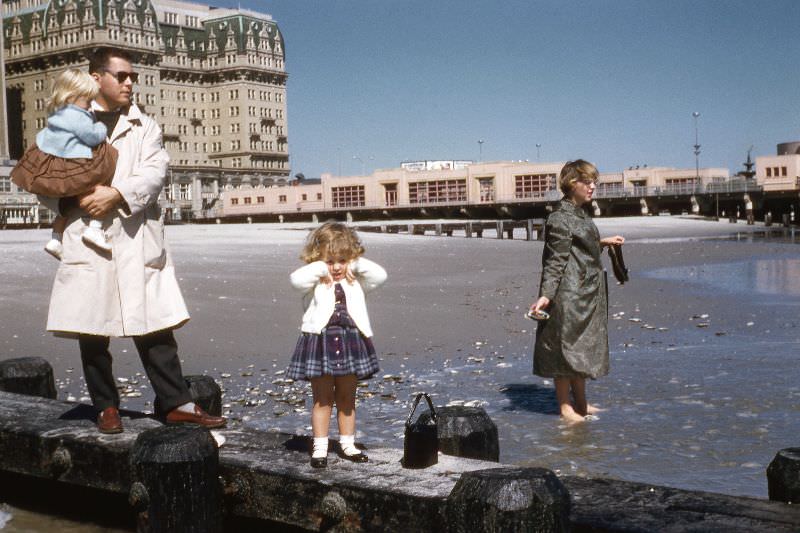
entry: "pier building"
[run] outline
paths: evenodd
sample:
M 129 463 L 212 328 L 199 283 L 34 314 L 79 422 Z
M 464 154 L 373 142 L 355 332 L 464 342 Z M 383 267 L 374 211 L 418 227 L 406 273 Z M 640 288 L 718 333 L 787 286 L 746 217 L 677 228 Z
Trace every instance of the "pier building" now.
M 224 190 L 222 207 L 215 212 L 217 217 L 277 215 L 285 219 L 306 218 L 311 214 L 333 216 L 346 212 L 350 218 L 381 216 L 397 218 L 405 216 L 482 217 L 508 216 L 523 218 L 544 215 L 548 205 L 558 201 L 562 195 L 557 186 L 557 178 L 565 162 L 534 163 L 525 161 L 471 162 L 460 161 L 456 164 L 430 165 L 419 162 L 405 162 L 398 168 L 377 170 L 366 176 L 336 176 L 324 173 L 318 183 L 297 183 L 293 186 L 278 187 L 241 185 Z M 607 214 L 623 208 L 637 212 L 642 210 L 638 198 L 665 195 L 682 197 L 683 209 L 690 210 L 692 194 L 715 187 L 726 187 L 731 177 L 727 168 L 680 169 L 665 167 L 632 167 L 621 172 L 601 173 L 595 198 L 595 209 Z
M 776 155 L 756 157 L 756 179 L 759 185 L 766 191 L 800 190 L 800 141 L 777 144 Z

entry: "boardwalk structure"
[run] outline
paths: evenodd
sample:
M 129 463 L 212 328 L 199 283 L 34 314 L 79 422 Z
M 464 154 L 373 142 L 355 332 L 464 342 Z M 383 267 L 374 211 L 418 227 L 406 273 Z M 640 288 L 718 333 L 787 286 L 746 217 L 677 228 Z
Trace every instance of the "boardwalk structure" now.
M 229 220 L 270 221 L 334 218 L 353 220 L 432 218 L 540 218 L 545 216 L 562 196 L 556 180 L 565 162 L 535 163 L 523 161 L 467 162 L 443 168 L 408 167 L 378 170 L 367 176 L 336 176 L 324 173 L 319 180 L 297 181 L 287 187 L 233 187 L 223 192 L 223 204 L 207 216 Z M 689 213 L 722 217 L 737 216 L 744 219 L 748 205 L 760 216 L 772 211 L 774 219 L 792 210 L 800 192 L 800 153 L 780 154 L 757 159 L 755 176 L 731 176 L 727 168 L 680 169 L 667 167 L 633 167 L 619 172 L 601 173 L 592 205 L 595 215 L 605 216 Z M 786 178 L 796 172 L 797 178 Z

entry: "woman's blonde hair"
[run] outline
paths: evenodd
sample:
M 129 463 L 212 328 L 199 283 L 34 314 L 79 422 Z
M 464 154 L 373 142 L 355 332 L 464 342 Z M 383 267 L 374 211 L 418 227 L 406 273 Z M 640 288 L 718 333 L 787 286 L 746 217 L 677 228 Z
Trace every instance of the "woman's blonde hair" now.
M 92 100 L 98 95 L 99 88 L 94 78 L 88 73 L 84 71 L 76 69 L 69 69 L 64 71 L 56 77 L 51 95 L 47 101 L 47 112 L 50 114 L 70 103 L 74 102 L 77 98 L 82 97 Z
M 342 223 L 334 221 L 327 221 L 309 234 L 300 257 L 304 261 L 308 263 L 329 258 L 342 258 L 348 261 L 356 259 L 364 253 L 364 249 L 355 230 Z
M 599 177 L 599 173 L 596 167 L 591 163 L 581 159 L 570 161 L 565 164 L 561 171 L 558 182 L 560 190 L 566 195 L 571 193 L 574 188 L 577 181 L 596 182 Z

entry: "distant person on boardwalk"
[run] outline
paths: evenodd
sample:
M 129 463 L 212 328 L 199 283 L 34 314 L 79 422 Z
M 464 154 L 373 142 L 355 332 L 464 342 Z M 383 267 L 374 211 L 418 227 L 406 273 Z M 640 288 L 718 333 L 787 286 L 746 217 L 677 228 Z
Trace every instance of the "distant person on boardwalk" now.
M 600 410 L 587 402 L 585 379 L 607 375 L 609 367 L 607 316 L 607 285 L 600 259 L 602 247 L 624 244 L 624 237 L 616 236 L 601 239 L 597 228 L 585 210 L 591 203 L 599 174 L 595 166 L 583 159 L 566 163 L 560 174 L 559 186 L 564 195 L 557 209 L 548 216 L 545 227 L 545 241 L 542 260 L 543 266 L 538 300 L 531 306 L 530 313 L 539 320 L 534 349 L 534 374 L 554 379 L 557 399 L 562 419 L 570 423 L 579 422 Z
M 61 264 L 56 274 L 50 301 L 47 329 L 59 335 L 77 338 L 87 387 L 94 406 L 99 412 L 97 422 L 100 433 L 120 433 L 123 429 L 118 409 L 120 400 L 112 370 L 112 359 L 109 349 L 109 337 L 132 337 L 159 403 L 166 423 L 192 423 L 211 428 L 225 426 L 226 419 L 209 415 L 193 402 L 182 372 L 173 330 L 190 319 L 175 276 L 174 268 L 165 243 L 163 222 L 158 197 L 164 186 L 169 156 L 163 148 L 160 127 L 132 102 L 133 86 L 139 75 L 133 71 L 130 55 L 123 50 L 105 47 L 96 50 L 90 59 L 89 71 L 100 90 L 92 103 L 95 116 L 105 125 L 109 136 L 107 142 L 119 152 L 116 170 L 111 185 L 97 185 L 88 193 L 75 198 L 56 199 L 40 197 L 46 205 L 67 219 Z M 86 215 L 101 220 L 114 250 L 110 256 L 83 245 L 81 236 Z
M 340 443 L 344 458 L 354 462 L 368 462 L 368 457 L 355 446 L 355 401 L 357 381 L 371 377 L 379 370 L 364 294 L 381 285 L 387 278 L 386 271 L 379 265 L 363 257 L 364 249 L 355 231 L 347 226 L 337 222 L 326 222 L 310 233 L 300 258 L 308 264 L 296 270 L 290 276 L 292 286 L 303 293 L 304 314 L 302 319 L 301 332 L 287 374 L 288 378 L 310 380 L 313 396 L 312 419 L 313 447 L 310 465 L 315 468 L 327 467 L 328 435 L 332 406 L 336 404 Z
M 71 197 L 88 192 L 97 184 L 110 185 L 115 172 L 118 151 L 106 143 L 107 135 L 106 125 L 96 121 L 90 110 L 92 101 L 98 94 L 98 85 L 89 73 L 76 69 L 68 69 L 56 77 L 51 95 L 47 103 L 47 126 L 37 134 L 35 143 L 27 150 L 11 173 L 12 181 L 28 192 L 55 198 Z M 105 237 L 100 219 L 92 218 L 82 232 L 82 239 L 85 244 L 110 253 L 111 245 Z M 46 251 L 60 260 L 62 253 L 62 235 L 66 226 L 66 217 L 58 216 L 53 223 L 52 239 L 44 246 Z

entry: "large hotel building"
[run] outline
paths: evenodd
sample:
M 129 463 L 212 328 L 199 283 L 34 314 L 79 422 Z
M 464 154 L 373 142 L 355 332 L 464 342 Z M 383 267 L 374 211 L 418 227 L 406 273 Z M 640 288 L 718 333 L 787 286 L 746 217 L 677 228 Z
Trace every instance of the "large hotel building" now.
M 8 156 L 16 160 L 46 124 L 46 102 L 54 75 L 67 68 L 87 68 L 87 54 L 98 45 L 116 46 L 131 51 L 139 78 L 134 101 L 161 124 L 165 146 L 172 160 L 163 202 L 171 219 L 184 219 L 213 212 L 224 188 L 285 184 L 290 173 L 287 134 L 284 40 L 277 25 L 269 15 L 242 9 L 224 9 L 175 0 L 2 0 L 2 27 L 8 131 Z M 7 176 L 0 176 L 0 193 L 15 193 Z M 29 214 L 38 220 L 39 212 Z

